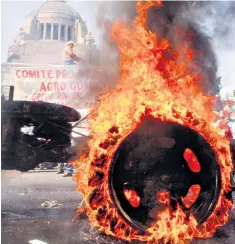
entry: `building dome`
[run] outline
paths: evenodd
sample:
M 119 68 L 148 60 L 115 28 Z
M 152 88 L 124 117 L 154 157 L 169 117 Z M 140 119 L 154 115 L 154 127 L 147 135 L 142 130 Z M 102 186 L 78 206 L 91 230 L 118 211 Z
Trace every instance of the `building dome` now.
M 88 47 L 87 43 L 91 43 L 91 41 L 86 38 L 88 31 L 86 24 L 78 13 L 63 0 L 48 0 L 33 11 L 27 16 L 23 26 L 20 30 L 15 42 L 9 46 L 9 56 L 15 55 L 25 62 L 46 63 L 46 62 L 57 63 L 61 58 L 61 53 L 64 48 L 65 42 L 72 41 L 76 43 L 78 48 Z M 92 43 L 94 43 L 93 38 Z
M 86 24 L 78 13 L 63 0 L 47 0 L 38 8 L 29 14 L 26 19 L 25 24 L 25 32 L 29 34 L 31 39 L 42 40 L 50 40 L 57 41 L 57 40 L 66 42 L 71 40 L 77 43 L 84 43 L 85 39 L 85 36 L 88 32 Z
M 36 12 L 36 18 L 40 21 L 47 19 L 51 19 L 49 20 L 56 18 L 58 23 L 59 18 L 60 20 L 64 22 L 66 20 L 74 21 L 78 19 L 82 20 L 81 19 L 80 15 L 63 0 L 49 0 L 42 4 Z

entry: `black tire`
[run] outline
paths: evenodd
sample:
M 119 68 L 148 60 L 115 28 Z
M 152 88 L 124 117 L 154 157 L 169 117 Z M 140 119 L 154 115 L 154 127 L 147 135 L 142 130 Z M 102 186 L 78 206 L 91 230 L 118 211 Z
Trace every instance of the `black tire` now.
M 33 170 L 38 164 L 42 163 L 39 158 L 35 151 L 35 149 L 33 149 L 27 145 L 21 142 L 17 143 L 14 143 L 14 151 L 8 152 L 3 152 L 2 150 L 2 164 L 1 168 L 4 170 L 17 170 L 22 172 L 26 172 L 30 170 Z
M 39 151 L 38 150 L 31 147 L 22 141 L 22 134 L 20 130 L 21 129 L 21 125 L 18 121 L 10 120 L 7 126 L 6 121 L 3 125 L 2 123 L 2 128 L 4 128 L 4 137 L 2 133 L 3 144 L 1 145 L 2 157 L 2 169 L 11 170 L 15 169 L 24 172 L 34 169 L 36 165 L 40 163 L 40 159 L 37 155 L 41 156 Z
M 14 161 L 15 169 L 20 171 L 22 172 L 26 172 L 29 170 L 33 170 L 37 165 L 41 163 L 41 162 L 38 155 L 41 153 L 39 152 L 36 153 L 35 149 L 22 142 L 17 142 L 19 143 L 16 143 L 14 159 L 13 159 Z
M 116 151 L 114 155 L 110 170 L 110 190 L 115 206 L 124 220 L 131 226 L 141 231 L 145 231 L 154 220 L 149 217 L 149 213 L 154 207 L 158 210 L 154 191 L 159 192 L 165 190 L 169 191 L 172 199 L 180 199 L 186 195 L 190 187 L 195 184 L 199 184 L 201 188 L 200 194 L 192 207 L 186 210 L 195 216 L 199 224 L 204 223 L 211 214 L 217 203 L 221 188 L 221 174 L 217 159 L 215 154 L 208 142 L 196 132 L 189 128 L 175 123 L 167 122 L 162 123 L 162 121 L 155 119 L 150 119 L 145 121 L 122 142 Z M 137 192 L 140 197 L 142 202 L 138 208 L 132 207 L 126 199 L 123 192 L 123 186 L 128 183 Z M 191 149 L 195 154 L 200 162 L 201 168 L 199 173 L 192 172 L 184 158 L 183 153 L 186 148 Z M 172 147 L 169 138 L 175 142 Z M 132 161 L 132 167 L 128 164 Z

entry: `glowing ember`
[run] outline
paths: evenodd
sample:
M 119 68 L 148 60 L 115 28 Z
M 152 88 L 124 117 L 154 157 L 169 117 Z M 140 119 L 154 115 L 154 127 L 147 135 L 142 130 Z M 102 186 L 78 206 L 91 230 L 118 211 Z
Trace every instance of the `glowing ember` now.
M 187 194 L 182 200 L 184 204 L 187 208 L 190 208 L 196 200 L 199 195 L 201 189 L 199 185 L 192 185 L 189 190 Z
M 200 169 L 200 164 L 197 159 L 197 158 L 191 150 L 187 148 L 184 153 L 184 157 L 187 162 L 189 167 L 192 170 L 190 171 L 196 172 L 200 172 L 201 168 Z
M 158 194 L 157 201 L 162 204 L 166 206 L 169 204 L 169 197 L 170 197 L 168 192 L 164 191 L 160 192 L 158 192 Z
M 124 190 L 124 194 L 127 200 L 129 201 L 130 205 L 134 207 L 135 208 L 137 208 L 140 204 L 140 198 L 136 192 L 137 191 L 131 190 Z
M 194 52 L 182 46 L 181 51 L 173 50 L 170 43 L 166 40 L 159 40 L 157 35 L 147 29 L 146 20 L 148 9 L 154 5 L 160 6 L 162 2 L 138 2 L 137 7 L 138 15 L 132 27 L 128 28 L 124 23 L 118 22 L 113 25 L 111 33 L 111 39 L 116 41 L 120 52 L 120 67 L 121 75 L 116 89 L 101 96 L 98 106 L 94 108 L 94 116 L 91 121 L 92 139 L 89 144 L 90 151 L 88 157 L 83 157 L 76 162 L 78 169 L 76 178 L 78 189 L 82 193 L 87 204 L 87 214 L 92 224 L 107 234 L 126 240 L 135 239 L 157 243 L 160 239 L 165 242 L 183 243 L 194 238 L 206 238 L 212 236 L 218 226 L 224 225 L 228 219 L 228 211 L 232 208 L 232 204 L 224 195 L 230 191 L 230 174 L 233 168 L 232 163 L 229 142 L 222 134 L 220 129 L 214 126 L 217 118 L 212 109 L 213 98 L 206 96 L 198 85 L 198 75 L 189 71 L 187 64 L 192 62 Z M 188 127 L 196 131 L 206 139 L 216 154 L 220 166 L 222 181 L 222 187 L 216 207 L 208 219 L 200 226 L 192 215 L 187 216 L 179 204 L 172 210 L 169 206 L 169 194 L 165 193 L 158 194 L 158 200 L 164 203 L 165 209 L 159 212 L 155 221 L 145 234 L 141 234 L 126 223 L 116 210 L 109 189 L 109 178 L 110 166 L 114 153 L 120 144 L 141 122 L 141 116 L 146 113 L 161 120 L 174 122 Z

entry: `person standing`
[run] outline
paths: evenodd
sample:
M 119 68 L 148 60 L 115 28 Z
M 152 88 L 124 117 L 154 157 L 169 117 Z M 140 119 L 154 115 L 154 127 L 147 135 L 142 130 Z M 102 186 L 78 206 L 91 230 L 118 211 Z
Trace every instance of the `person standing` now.
M 82 61 L 82 59 L 74 54 L 73 47 L 74 49 L 75 43 L 72 41 L 68 41 L 70 42 L 67 42 L 65 47 L 64 50 L 64 64 L 67 65 L 71 65 L 75 64 L 75 61 Z

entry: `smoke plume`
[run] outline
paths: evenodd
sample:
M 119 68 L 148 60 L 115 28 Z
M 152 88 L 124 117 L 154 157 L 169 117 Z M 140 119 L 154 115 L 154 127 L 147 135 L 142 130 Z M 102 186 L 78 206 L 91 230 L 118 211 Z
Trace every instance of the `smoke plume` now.
M 153 7 L 149 10 L 148 19 L 148 25 L 150 30 L 156 33 L 158 38 L 168 39 L 173 47 L 180 51 L 182 44 L 186 45 L 196 51 L 194 61 L 189 68 L 197 72 L 203 78 L 199 81 L 202 89 L 209 94 L 214 94 L 218 93 L 220 84 L 217 74 L 218 67 L 217 60 L 212 42 L 213 38 L 220 42 L 223 46 L 229 46 L 227 41 L 232 33 L 230 26 L 231 21 L 234 20 L 235 2 L 221 2 L 175 1 L 164 1 L 162 7 Z M 133 21 L 136 15 L 136 2 L 131 1 L 129 2 L 110 2 L 102 3 L 100 15 L 112 22 L 116 20 L 124 20 L 130 23 Z M 107 41 L 109 38 L 109 32 L 104 32 L 103 40 L 104 40 L 106 48 L 108 47 L 109 58 L 107 63 L 111 64 L 118 63 L 117 49 L 115 45 Z M 186 35 L 179 35 L 179 30 Z

